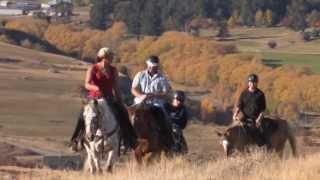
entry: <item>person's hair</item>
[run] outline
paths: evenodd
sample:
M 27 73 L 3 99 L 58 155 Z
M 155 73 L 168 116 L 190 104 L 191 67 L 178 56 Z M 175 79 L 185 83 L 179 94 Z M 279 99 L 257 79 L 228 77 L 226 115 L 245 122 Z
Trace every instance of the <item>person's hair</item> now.
M 152 55 L 151 55 L 148 60 L 149 60 L 153 63 L 159 63 L 160 60 L 158 56 Z
M 94 62 L 98 63 L 102 61 L 104 57 L 105 58 L 108 59 L 110 61 L 114 60 L 113 59 L 113 54 L 106 54 L 105 56 L 101 57 L 97 56 L 96 59 L 96 61 Z
M 126 66 L 122 65 L 118 68 L 118 70 L 119 72 L 125 75 L 128 75 L 128 70 Z
M 103 57 L 98 57 L 97 55 L 95 62 L 98 63 L 102 61 Z

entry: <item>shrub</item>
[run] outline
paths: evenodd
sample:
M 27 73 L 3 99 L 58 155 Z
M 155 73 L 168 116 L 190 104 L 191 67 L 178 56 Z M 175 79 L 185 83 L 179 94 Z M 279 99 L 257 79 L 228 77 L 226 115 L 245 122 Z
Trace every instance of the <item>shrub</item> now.
M 20 45 L 23 47 L 31 49 L 32 47 L 32 43 L 29 41 L 31 40 L 25 39 L 21 41 L 20 40 Z
M 12 29 L 24 32 L 35 36 L 39 38 L 40 39 L 42 39 L 49 25 L 49 23 L 48 22 L 44 20 L 36 19 L 28 17 L 29 18 L 24 18 L 12 20 L 9 21 L 5 24 L 5 28 Z
M 0 35 L 0 41 L 3 42 L 7 43 L 11 43 L 11 41 L 5 34 L 1 34 L 3 35 Z
M 303 40 L 306 42 L 310 41 L 311 39 L 311 33 L 309 32 L 303 32 L 302 35 Z
M 277 44 L 275 41 L 268 41 L 268 47 L 272 49 L 276 48 Z
M 201 102 L 201 120 L 207 122 L 212 122 L 214 121 L 216 117 L 215 116 L 215 108 L 213 104 L 210 100 L 209 98 L 204 98 Z

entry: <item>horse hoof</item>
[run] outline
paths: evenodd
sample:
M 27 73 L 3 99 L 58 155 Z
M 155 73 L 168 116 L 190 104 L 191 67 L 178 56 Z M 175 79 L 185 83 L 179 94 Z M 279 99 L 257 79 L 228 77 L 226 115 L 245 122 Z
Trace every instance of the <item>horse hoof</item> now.
M 108 173 L 112 173 L 112 166 L 108 166 L 107 171 Z

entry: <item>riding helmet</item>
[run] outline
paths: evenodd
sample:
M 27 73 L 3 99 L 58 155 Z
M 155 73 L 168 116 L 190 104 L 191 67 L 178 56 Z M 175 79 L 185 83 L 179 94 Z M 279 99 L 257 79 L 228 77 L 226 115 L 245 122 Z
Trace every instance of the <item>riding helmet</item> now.
M 173 95 L 173 99 L 176 99 L 180 101 L 180 102 L 184 102 L 185 100 L 185 93 L 183 91 L 179 90 L 178 90 L 174 92 Z
M 250 74 L 248 77 L 248 82 L 253 82 L 257 83 L 258 81 L 258 76 L 255 74 Z

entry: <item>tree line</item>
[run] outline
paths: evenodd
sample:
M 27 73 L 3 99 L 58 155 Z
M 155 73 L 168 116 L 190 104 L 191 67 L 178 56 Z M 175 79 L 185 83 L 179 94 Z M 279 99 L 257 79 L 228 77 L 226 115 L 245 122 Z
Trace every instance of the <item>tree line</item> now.
M 131 34 L 136 34 L 159 35 L 165 31 L 172 30 L 185 31 L 186 26 L 193 18 L 208 18 L 212 19 L 220 24 L 251 26 L 274 26 L 280 24 L 293 28 L 295 30 L 303 30 L 307 27 L 319 23 L 320 19 L 320 0 L 91 0 L 90 25 L 94 28 L 101 29 L 105 29 L 111 26 L 114 21 L 124 21 L 127 25 Z

